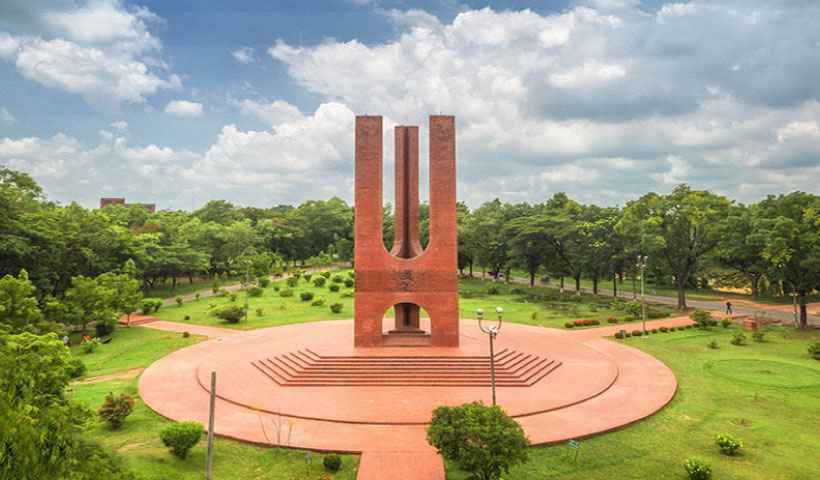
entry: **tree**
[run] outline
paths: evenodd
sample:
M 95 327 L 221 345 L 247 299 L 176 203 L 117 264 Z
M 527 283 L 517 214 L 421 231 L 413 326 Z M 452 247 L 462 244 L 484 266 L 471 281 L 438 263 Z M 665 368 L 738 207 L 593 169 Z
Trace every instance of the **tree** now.
M 726 219 L 722 224 L 718 243 L 713 256 L 718 264 L 738 272 L 750 286 L 752 298 L 757 299 L 759 294 L 759 285 L 766 272 L 767 266 L 763 253 L 766 242 L 766 232 L 757 225 L 756 208 L 739 205 L 731 208 Z
M 21 270 L 16 278 L 10 275 L 5 275 L 0 281 L 0 325 L 5 325 L 9 327 L 11 332 L 19 332 L 27 327 L 36 323 L 42 319 L 42 315 L 35 297 L 35 288 L 29 280 L 26 270 Z
M 506 219 L 505 206 L 499 199 L 484 204 L 474 211 L 470 218 L 468 229 L 472 232 L 471 239 L 474 242 L 472 246 L 475 252 L 475 257 L 479 264 L 488 268 L 493 278 L 497 280 L 500 274 L 505 268 L 509 260 L 508 253 L 509 246 L 503 231 Z
M 552 247 L 549 236 L 538 216 L 526 216 L 511 220 L 504 232 L 508 239 L 510 247 L 510 253 L 513 263 L 524 268 L 529 273 L 529 283 L 532 288 L 535 284 L 535 278 L 538 271 L 554 253 Z
M 127 317 L 127 324 L 130 324 L 130 317 L 132 313 L 139 309 L 143 298 L 140 281 L 133 278 L 127 273 L 117 274 L 108 272 L 97 277 L 98 284 L 111 291 L 111 307 L 118 313 Z M 133 270 L 130 265 L 126 264 L 125 269 L 129 271 Z M 133 263 L 129 258 L 129 262 Z
M 0 478 L 22 480 L 58 479 L 87 480 L 103 478 L 115 480 L 130 480 L 134 478 L 121 461 L 101 447 L 88 444 L 81 439 L 83 427 L 92 414 L 84 407 L 69 400 L 64 393 L 69 381 L 69 351 L 55 334 L 39 336 L 28 333 L 0 336 L 0 417 L 2 424 L 0 431 Z
M 619 232 L 624 235 L 646 255 L 665 263 L 674 275 L 678 298 L 678 309 L 686 309 L 685 289 L 690 278 L 698 271 L 701 261 L 717 247 L 719 241 L 721 224 L 727 213 L 731 204 L 726 198 L 709 192 L 692 190 L 686 185 L 679 185 L 668 195 L 649 193 L 634 201 L 629 202 L 625 208 L 623 217 L 618 224 Z
M 800 326 L 805 328 L 807 324 L 806 296 L 811 290 L 820 289 L 820 197 L 802 192 L 794 192 L 787 195 L 769 196 L 757 205 L 759 218 L 757 228 L 763 233 L 764 247 L 761 255 L 769 265 L 772 277 L 778 279 L 800 296 Z
M 86 331 L 88 323 L 101 322 L 107 323 L 116 321 L 116 316 L 114 308 L 114 302 L 115 292 L 110 288 L 104 285 L 96 279 L 83 276 L 72 277 L 70 288 L 66 291 L 65 300 L 68 320 L 75 325 L 81 326 L 82 331 Z
M 431 423 L 427 429 L 427 440 L 445 459 L 455 462 L 463 470 L 471 473 L 473 477 L 482 480 L 497 480 L 513 466 L 526 461 L 529 442 L 521 427 L 498 406 L 485 406 L 479 401 L 456 407 L 442 406 L 434 409 Z

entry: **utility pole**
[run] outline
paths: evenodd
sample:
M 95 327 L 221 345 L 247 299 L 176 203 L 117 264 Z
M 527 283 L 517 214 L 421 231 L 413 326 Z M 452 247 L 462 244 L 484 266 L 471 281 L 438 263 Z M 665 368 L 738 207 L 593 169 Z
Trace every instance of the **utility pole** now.
M 216 385 L 216 372 L 212 370 L 211 375 L 210 395 L 209 414 L 209 420 L 207 446 L 207 455 L 206 472 L 205 476 L 206 480 L 212 480 L 213 448 L 215 415 L 215 401 L 216 397 L 215 393 Z
M 645 269 L 647 265 L 648 257 L 645 255 L 638 255 L 638 267 L 640 268 L 641 276 L 641 304 L 642 326 L 643 333 L 642 338 L 646 338 L 647 333 L 646 328 L 646 315 L 645 292 Z

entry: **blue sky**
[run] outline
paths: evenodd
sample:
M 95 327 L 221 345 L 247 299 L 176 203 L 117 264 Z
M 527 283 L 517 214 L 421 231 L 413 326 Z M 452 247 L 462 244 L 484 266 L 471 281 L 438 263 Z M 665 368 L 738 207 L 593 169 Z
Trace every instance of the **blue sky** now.
M 473 206 L 497 196 L 508 201 L 540 201 L 560 190 L 586 202 L 617 205 L 648 191 L 668 191 L 678 182 L 711 189 L 745 202 L 796 189 L 818 193 L 820 137 L 820 6 L 809 0 L 770 1 L 732 0 L 676 2 L 619 0 L 473 2 L 441 1 L 416 2 L 367 0 L 251 2 L 73 0 L 5 0 L 0 3 L 0 164 L 31 172 L 53 200 L 94 205 L 101 195 L 123 195 L 134 201 L 155 201 L 163 208 L 190 208 L 214 197 L 259 206 L 333 196 L 352 200 L 352 119 L 358 113 L 385 115 L 386 197 L 390 196 L 390 126 L 403 123 L 426 125 L 426 114 L 451 113 L 458 117 L 459 196 Z

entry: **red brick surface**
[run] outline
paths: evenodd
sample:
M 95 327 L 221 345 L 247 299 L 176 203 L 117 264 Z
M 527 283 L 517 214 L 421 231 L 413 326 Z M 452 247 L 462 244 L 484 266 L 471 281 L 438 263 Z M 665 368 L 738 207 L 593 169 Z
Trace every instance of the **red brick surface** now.
M 456 195 L 455 164 L 455 121 L 453 116 L 430 116 L 430 239 L 427 248 L 422 252 L 418 236 L 418 127 L 396 127 L 396 239 L 390 253 L 383 246 L 382 223 L 382 118 L 377 116 L 358 116 L 356 122 L 355 155 L 355 259 L 356 281 L 354 344 L 358 347 L 379 347 L 386 343 L 395 344 L 383 330 L 382 321 L 386 310 L 398 304 L 394 334 L 417 330 L 419 306 L 426 310 L 431 320 L 430 337 L 414 338 L 409 342 L 416 345 L 421 341 L 440 347 L 458 347 L 459 331 L 457 285 Z

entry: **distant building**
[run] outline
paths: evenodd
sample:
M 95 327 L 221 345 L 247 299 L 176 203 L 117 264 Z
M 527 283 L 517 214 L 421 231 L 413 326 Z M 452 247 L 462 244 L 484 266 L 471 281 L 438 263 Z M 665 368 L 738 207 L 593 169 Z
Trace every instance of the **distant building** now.
M 138 203 L 130 204 L 126 202 L 124 197 L 102 197 L 100 200 L 100 208 L 103 208 L 109 205 L 120 205 L 127 206 L 138 205 L 143 207 L 151 213 L 156 213 L 156 204 L 152 203 Z

